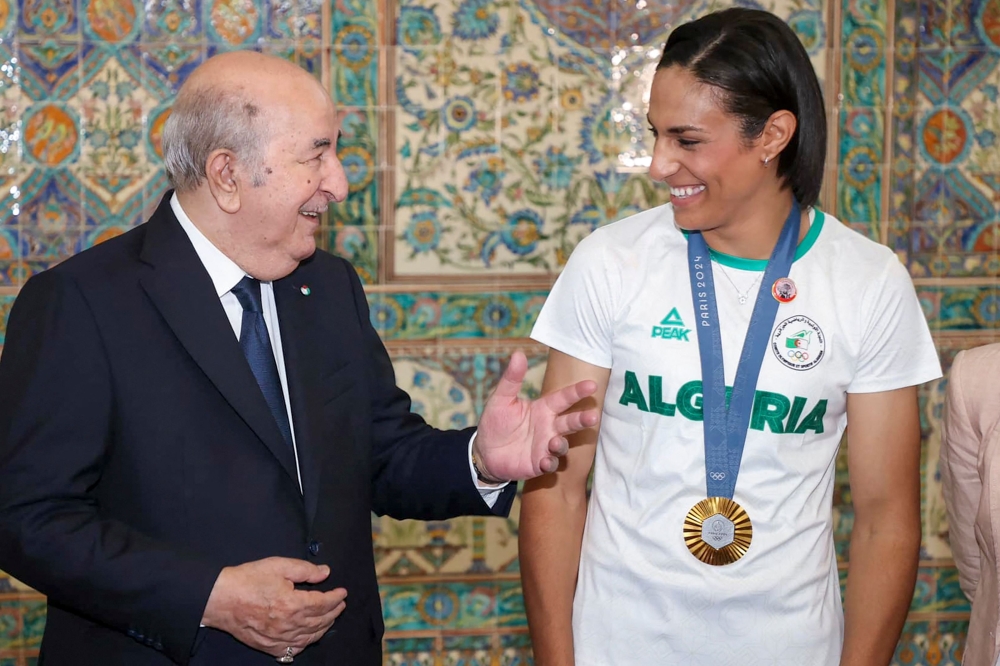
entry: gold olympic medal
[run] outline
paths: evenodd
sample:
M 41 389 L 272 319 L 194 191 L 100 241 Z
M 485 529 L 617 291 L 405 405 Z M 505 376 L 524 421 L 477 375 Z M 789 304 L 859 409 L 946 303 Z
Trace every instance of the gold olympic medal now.
M 748 550 L 752 539 L 752 524 L 745 510 L 735 502 L 725 497 L 711 497 L 697 503 L 688 513 L 684 521 L 683 534 L 686 546 L 696 558 L 707 564 L 718 566 L 730 564 L 742 558 Z

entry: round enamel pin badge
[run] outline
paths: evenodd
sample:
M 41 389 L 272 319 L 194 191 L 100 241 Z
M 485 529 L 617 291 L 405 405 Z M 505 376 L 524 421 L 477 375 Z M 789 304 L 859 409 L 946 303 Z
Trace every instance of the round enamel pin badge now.
M 795 299 L 797 295 L 797 288 L 794 282 L 790 278 L 784 277 L 775 281 L 772 287 L 772 294 L 775 299 L 782 303 L 788 303 Z

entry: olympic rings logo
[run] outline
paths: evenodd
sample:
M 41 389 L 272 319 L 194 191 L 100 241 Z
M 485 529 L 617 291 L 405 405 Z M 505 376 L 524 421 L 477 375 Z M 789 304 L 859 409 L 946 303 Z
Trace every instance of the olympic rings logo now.
M 712 472 L 710 475 L 711 478 L 716 481 L 720 481 L 724 479 L 726 475 L 724 472 Z
M 809 357 L 808 352 L 796 349 L 797 350 L 791 350 L 787 352 L 788 358 L 794 360 L 801 362 L 808 361 Z

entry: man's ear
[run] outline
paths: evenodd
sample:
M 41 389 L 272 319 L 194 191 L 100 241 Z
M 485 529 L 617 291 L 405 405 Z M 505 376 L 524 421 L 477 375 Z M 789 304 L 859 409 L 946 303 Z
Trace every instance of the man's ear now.
M 238 212 L 241 206 L 240 195 L 240 185 L 233 174 L 233 166 L 236 157 L 227 149 L 218 149 L 210 154 L 206 163 L 206 172 L 209 188 L 220 209 L 231 214 Z

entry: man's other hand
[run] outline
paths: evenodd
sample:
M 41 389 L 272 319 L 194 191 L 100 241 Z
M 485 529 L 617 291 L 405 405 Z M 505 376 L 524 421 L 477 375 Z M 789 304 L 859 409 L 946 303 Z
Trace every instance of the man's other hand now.
M 285 655 L 288 647 L 293 648 L 293 656 L 322 637 L 345 608 L 346 589 L 340 588 L 326 592 L 295 590 L 295 583 L 319 583 L 329 576 L 329 567 L 289 558 L 271 557 L 222 570 L 213 588 L 203 616 L 202 624 L 229 633 L 246 645 L 276 657 Z

